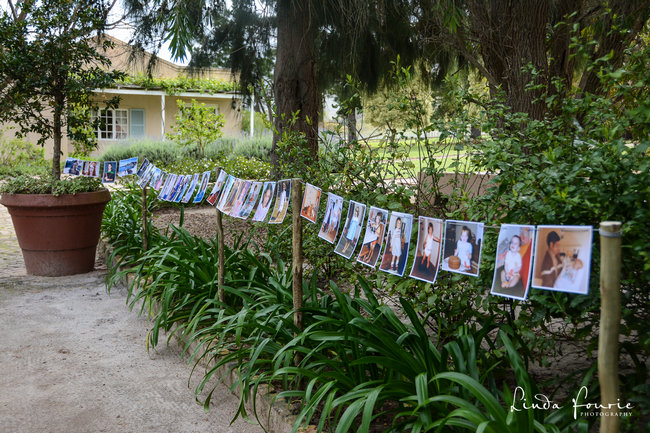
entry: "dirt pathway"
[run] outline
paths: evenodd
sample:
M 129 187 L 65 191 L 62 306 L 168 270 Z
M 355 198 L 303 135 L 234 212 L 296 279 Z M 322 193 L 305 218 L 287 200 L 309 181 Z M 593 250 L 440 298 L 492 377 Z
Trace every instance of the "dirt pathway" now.
M 104 286 L 105 269 L 77 276 L 52 278 L 25 276 L 22 261 L 5 207 L 0 207 L 0 432 L 24 433 L 41 432 L 177 432 L 257 433 L 263 430 L 240 419 L 229 425 L 237 407 L 237 400 L 223 385 L 214 393 L 210 412 L 205 414 L 201 405 L 195 403 L 193 390 L 198 378 L 188 387 L 190 368 L 174 349 L 163 344 L 148 353 L 145 345 L 149 324 L 126 307 L 124 290 L 113 290 L 109 295 Z

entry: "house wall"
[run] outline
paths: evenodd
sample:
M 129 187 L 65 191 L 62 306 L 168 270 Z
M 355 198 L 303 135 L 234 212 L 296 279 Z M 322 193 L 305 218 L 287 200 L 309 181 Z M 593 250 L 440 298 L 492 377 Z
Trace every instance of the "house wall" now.
M 225 125 L 223 129 L 224 136 L 231 137 L 238 136 L 241 131 L 241 99 L 235 99 L 237 109 L 232 108 L 233 99 L 229 96 L 216 99 L 212 97 L 186 97 L 165 95 L 165 134 L 173 132 L 172 126 L 176 124 L 176 116 L 178 112 L 178 100 L 188 103 L 193 99 L 211 106 L 217 107 L 219 113 L 224 114 L 225 120 Z M 163 139 L 161 120 L 161 95 L 121 95 L 118 109 L 143 109 L 145 114 L 145 134 L 147 138 L 156 140 Z M 122 140 L 98 140 L 98 149 L 93 153 L 101 153 L 113 144 Z M 101 108 L 102 102 L 109 99 L 115 95 L 102 93 L 98 95 L 98 101 Z

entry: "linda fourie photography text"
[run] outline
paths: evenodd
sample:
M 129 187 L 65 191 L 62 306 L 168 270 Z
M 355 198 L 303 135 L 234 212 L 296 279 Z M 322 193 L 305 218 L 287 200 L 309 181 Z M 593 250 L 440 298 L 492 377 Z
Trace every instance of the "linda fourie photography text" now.
M 617 416 L 621 417 L 631 415 L 631 411 L 634 406 L 630 403 L 623 403 L 619 400 L 615 403 L 605 404 L 589 402 L 579 403 L 586 400 L 588 396 L 588 390 L 586 386 L 582 386 L 579 390 L 575 398 L 572 399 L 573 407 L 573 414 L 574 418 L 592 416 Z M 560 410 L 563 406 L 559 405 L 545 395 L 540 393 L 534 395 L 530 403 L 526 403 L 526 392 L 522 387 L 516 386 L 513 396 L 513 403 L 510 407 L 510 412 L 518 412 L 531 409 L 536 410 Z

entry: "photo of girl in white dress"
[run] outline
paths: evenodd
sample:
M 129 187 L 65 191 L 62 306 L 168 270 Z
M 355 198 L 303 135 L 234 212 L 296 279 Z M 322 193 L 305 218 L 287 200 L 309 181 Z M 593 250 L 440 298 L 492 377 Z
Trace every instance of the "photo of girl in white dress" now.
M 318 236 L 323 239 L 332 244 L 334 244 L 339 229 L 343 203 L 343 198 L 333 193 L 328 193 L 328 200 L 325 212 L 325 216 L 320 230 Z
M 351 257 L 355 249 L 361 233 L 361 228 L 365 215 L 366 205 L 354 201 L 350 201 L 346 222 L 340 239 L 335 249 L 336 253 L 348 259 Z
M 404 272 L 408 256 L 412 225 L 413 215 L 396 212 L 392 212 L 390 219 L 389 228 L 387 235 L 387 245 L 385 249 L 380 268 L 382 271 L 400 276 L 402 276 Z
M 418 239 L 416 247 L 415 259 L 411 270 L 410 277 L 431 283 L 435 282 L 437 275 L 442 242 L 443 220 L 420 216 L 419 221 Z

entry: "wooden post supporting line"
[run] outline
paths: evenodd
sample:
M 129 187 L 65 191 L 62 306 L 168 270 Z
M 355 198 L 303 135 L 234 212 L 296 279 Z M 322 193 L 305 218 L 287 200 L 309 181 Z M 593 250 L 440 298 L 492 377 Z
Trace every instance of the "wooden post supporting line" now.
M 302 220 L 300 216 L 302 201 L 302 184 L 301 179 L 293 178 L 291 182 L 292 208 L 292 222 L 293 226 L 292 239 L 292 257 L 293 293 L 294 319 L 294 324 L 298 330 L 303 330 L 303 325 L 302 314 L 301 310 L 303 306 L 303 290 L 302 286 L 303 274 L 302 266 L 303 262 L 302 233 Z
M 601 306 L 600 328 L 598 344 L 598 373 L 601 395 L 602 412 L 608 412 L 609 416 L 603 414 L 600 419 L 600 433 L 618 433 L 620 428 L 619 403 L 619 389 L 618 370 L 619 352 L 618 345 L 621 311 L 620 281 L 621 263 L 621 223 L 608 221 L 600 224 L 601 269 L 600 274 Z
M 147 227 L 147 185 L 145 185 L 142 190 L 142 246 L 144 251 L 148 250 Z
M 222 213 L 215 205 L 216 213 L 216 228 L 217 232 L 218 254 L 218 298 L 221 303 L 225 302 L 225 295 L 223 287 L 224 283 L 225 267 L 225 261 L 224 238 L 222 220 Z M 216 171 L 217 175 L 217 180 L 222 168 L 218 167 Z

